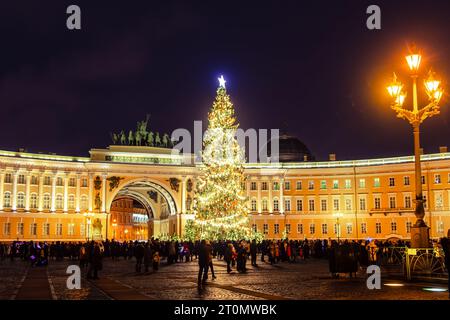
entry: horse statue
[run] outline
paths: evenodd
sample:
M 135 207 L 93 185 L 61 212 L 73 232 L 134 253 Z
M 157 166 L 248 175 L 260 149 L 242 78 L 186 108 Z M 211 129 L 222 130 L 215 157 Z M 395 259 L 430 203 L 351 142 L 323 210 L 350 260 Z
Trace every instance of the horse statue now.
M 146 117 L 145 121 L 141 121 L 137 123 L 137 132 L 139 132 L 141 139 L 145 141 L 146 137 L 147 139 L 148 130 L 147 132 L 147 127 L 150 116 L 151 115 L 147 114 Z
M 119 140 L 118 134 L 114 133 L 111 133 L 112 141 L 115 146 L 118 142 L 118 138 Z
M 161 141 L 158 131 L 156 134 L 155 141 L 155 145 L 157 146 L 161 146 Z
M 136 146 L 140 146 L 141 144 L 141 135 L 139 131 L 136 131 L 135 136 L 135 138 Z
M 154 146 L 154 136 L 153 132 L 149 132 L 147 136 L 147 145 L 150 146 Z
M 166 132 L 163 136 L 162 141 L 162 145 L 166 148 L 168 147 L 169 139 L 169 137 L 167 133 Z
M 134 137 L 133 132 L 132 130 L 129 131 L 128 140 L 128 145 L 133 145 L 134 141 Z
M 126 136 L 124 132 L 124 130 L 122 130 L 120 134 L 120 141 L 121 145 L 126 145 Z

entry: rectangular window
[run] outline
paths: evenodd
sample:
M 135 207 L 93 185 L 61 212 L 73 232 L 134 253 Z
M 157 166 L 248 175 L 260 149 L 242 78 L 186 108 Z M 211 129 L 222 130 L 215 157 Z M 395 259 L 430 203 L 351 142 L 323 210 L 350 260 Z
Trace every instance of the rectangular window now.
M 290 190 L 290 182 L 289 181 L 285 181 L 284 185 L 285 189 L 286 190 Z
M 359 201 L 360 205 L 360 209 L 361 211 L 365 211 L 366 209 L 366 199 L 364 198 L 360 198 Z
M 36 236 L 37 234 L 37 223 L 31 223 L 30 226 L 30 233 L 32 236 Z
M 408 233 L 412 232 L 411 231 L 412 222 L 406 222 L 406 232 Z
M 334 226 L 334 231 L 335 235 L 339 236 L 340 238 L 341 234 L 341 231 L 340 224 L 335 223 Z
M 323 190 L 327 188 L 326 181 L 327 180 L 321 180 L 320 189 L 321 189 Z
M 439 234 L 443 235 L 444 233 L 444 222 L 442 221 L 437 221 L 437 230 L 438 234 Z
M 338 189 L 339 187 L 339 181 L 337 180 L 333 180 L 333 189 Z
M 435 196 L 435 208 L 439 210 L 442 210 L 443 208 L 443 194 L 441 193 L 436 193 Z
M 256 224 L 252 224 L 252 228 L 253 232 L 257 232 L 257 225 Z
M 324 235 L 328 233 L 328 225 L 326 224 L 322 224 L 322 234 L 324 234 Z
M 381 229 L 381 223 L 377 222 L 376 225 L 376 234 L 381 234 L 382 230 Z
M 374 198 L 374 201 L 375 209 L 380 209 L 381 207 L 381 201 L 380 196 L 379 198 L 378 196 Z
M 309 201 L 309 211 L 313 212 L 314 210 L 315 212 L 315 208 L 314 201 L 315 200 L 311 199 Z
M 397 231 L 397 226 L 396 222 L 391 222 L 391 233 L 396 233 Z
M 51 185 L 51 180 L 49 176 L 45 176 L 44 179 L 44 185 Z
M 268 188 L 267 182 L 262 182 L 261 186 L 261 190 L 265 191 L 269 189 Z
M 345 210 L 352 210 L 352 203 L 351 199 L 345 199 Z
M 4 183 L 11 183 L 12 179 L 12 175 L 10 173 L 6 173 L 8 174 L 5 174 Z
M 69 236 L 73 236 L 75 233 L 75 224 L 73 223 L 69 223 L 68 226 L 68 234 Z
M 352 234 L 353 230 L 353 226 L 352 223 L 347 223 L 346 226 L 346 230 L 348 235 Z
M 80 224 L 80 236 L 84 236 L 85 234 L 85 226 L 82 222 L 82 224 Z
M 365 223 L 361 223 L 361 232 L 362 234 L 366 234 L 367 232 L 367 224 Z
M 374 187 L 380 187 L 380 179 L 378 178 L 374 178 Z
M 435 174 L 434 177 L 434 183 L 437 184 L 441 184 L 441 175 L 439 174 Z
M 63 225 L 60 223 L 59 222 L 56 226 L 56 235 L 61 236 L 62 234 Z
M 290 211 L 291 209 L 291 203 L 290 199 L 285 199 L 285 211 Z
M 394 196 L 390 196 L 389 199 L 389 207 L 392 209 L 396 208 L 396 198 Z
M 251 182 L 251 189 L 252 191 L 257 190 L 257 186 L 256 182 Z
M 262 202 L 262 210 L 264 211 L 268 211 L 268 203 L 267 199 L 263 199 Z
M 274 224 L 274 234 L 279 234 L 279 224 Z
M 291 224 L 286 224 L 286 233 L 289 234 L 291 233 Z
M 266 236 L 268 233 L 268 224 L 263 224 L 263 232 Z
M 302 190 L 302 182 L 301 181 L 297 181 L 296 184 L 296 190 Z
M 360 188 L 364 189 L 366 186 L 366 180 L 364 179 L 359 179 L 359 188 Z
M 87 187 L 88 186 L 88 182 L 86 178 L 83 178 L 81 181 L 81 186 L 83 187 Z
M 391 177 L 389 179 L 389 186 L 391 187 L 395 186 L 395 178 Z
M 302 234 L 303 234 L 303 224 L 297 224 L 297 233 Z
M 404 184 L 405 186 L 409 186 L 410 184 L 410 177 L 409 176 L 405 176 L 404 179 Z
M 333 199 L 333 209 L 336 211 L 340 210 L 339 209 L 339 199 Z
M 43 236 L 49 236 L 50 232 L 50 224 L 48 223 L 44 223 L 43 226 Z
M 256 211 L 257 209 L 257 204 L 255 199 L 252 199 L 251 202 L 251 209 L 252 211 Z
M 345 179 L 345 189 L 351 189 L 351 180 L 349 179 Z
M 421 180 L 422 184 L 425 184 L 426 182 L 425 176 L 421 176 Z
M 33 185 L 37 185 L 38 183 L 38 178 L 36 176 L 32 176 L 31 179 L 31 184 Z
M 303 205 L 302 200 L 297 200 L 297 211 L 303 211 Z
M 17 235 L 22 236 L 24 235 L 24 223 L 18 223 L 17 226 Z
M 8 221 L 7 223 L 4 223 L 3 228 L 3 235 L 9 236 L 11 231 L 11 225 Z
M 321 209 L 322 211 L 326 211 L 327 209 L 327 200 L 325 199 L 321 199 Z
M 411 208 L 411 197 L 409 196 L 405 196 L 404 200 L 405 208 Z
M 314 190 L 314 180 L 313 182 L 312 180 L 308 182 L 308 189 L 310 190 Z
M 280 187 L 278 182 L 273 182 L 273 190 L 277 191 L 281 188 Z
M 273 202 L 273 210 L 275 211 L 279 211 L 279 203 L 278 199 L 274 199 Z
M 25 175 L 19 175 L 18 178 L 18 184 L 25 184 Z
M 311 235 L 315 234 L 315 224 L 310 224 L 309 228 L 310 226 L 310 233 Z
M 423 203 L 425 210 L 427 207 L 427 196 L 425 195 L 423 195 Z
M 76 185 L 76 179 L 74 178 L 70 178 L 69 181 L 69 186 L 71 187 L 75 187 Z

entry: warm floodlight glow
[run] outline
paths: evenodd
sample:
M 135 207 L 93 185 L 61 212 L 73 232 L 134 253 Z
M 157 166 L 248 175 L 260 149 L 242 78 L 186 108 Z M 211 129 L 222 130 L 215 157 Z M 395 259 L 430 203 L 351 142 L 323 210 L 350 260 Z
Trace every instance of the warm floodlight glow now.
M 436 102 L 439 102 L 442 97 L 443 93 L 443 91 L 442 90 L 438 90 L 433 93 L 433 97 Z
M 416 53 L 414 54 L 413 54 L 406 56 L 406 59 L 409 67 L 411 71 L 418 71 L 420 65 L 421 59 L 421 55 Z
M 225 85 L 226 81 L 223 76 L 222 74 L 220 78 L 218 78 L 219 84 L 219 86 L 225 88 Z
M 404 285 L 405 284 L 397 283 L 386 283 L 385 286 L 396 287 L 403 287 Z
M 440 81 L 435 78 L 434 73 L 435 72 L 430 71 L 428 77 L 424 82 L 425 87 L 429 95 L 433 95 L 433 93 L 437 91 L 439 87 L 440 83 Z

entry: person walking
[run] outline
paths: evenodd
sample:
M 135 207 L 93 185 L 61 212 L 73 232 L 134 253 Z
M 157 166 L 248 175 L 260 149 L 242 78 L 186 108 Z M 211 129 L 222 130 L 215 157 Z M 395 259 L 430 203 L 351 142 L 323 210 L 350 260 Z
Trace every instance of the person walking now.
M 209 254 L 208 249 L 206 245 L 206 241 L 205 240 L 201 240 L 200 244 L 198 247 L 198 263 L 199 267 L 198 276 L 198 289 L 201 290 L 206 282 L 209 266 Z
M 98 274 L 98 270 L 99 272 L 102 268 L 102 255 L 100 247 L 98 243 L 94 243 L 94 241 L 92 241 L 90 246 L 89 255 L 89 266 L 87 278 L 90 279 L 98 280 L 99 279 Z
M 152 249 L 150 244 L 149 241 L 145 244 L 144 251 L 144 258 L 143 256 L 145 272 L 148 273 L 149 271 L 149 267 L 151 264 L 153 256 L 152 253 Z
M 224 256 L 224 260 L 227 264 L 227 273 L 230 273 L 232 270 L 231 266 L 233 257 L 233 245 L 232 243 L 228 243 L 225 249 Z
M 135 265 L 136 272 L 141 272 L 141 269 L 145 251 L 145 249 L 142 243 L 137 243 L 136 241 L 135 245 L 135 249 L 134 252 L 136 260 L 136 267 Z
M 208 256 L 208 268 L 211 269 L 212 278 L 213 280 L 216 279 L 215 272 L 214 274 L 213 259 L 213 255 L 214 257 L 212 250 L 213 252 L 212 247 L 209 241 L 208 240 L 206 244 L 208 251 L 209 255 Z

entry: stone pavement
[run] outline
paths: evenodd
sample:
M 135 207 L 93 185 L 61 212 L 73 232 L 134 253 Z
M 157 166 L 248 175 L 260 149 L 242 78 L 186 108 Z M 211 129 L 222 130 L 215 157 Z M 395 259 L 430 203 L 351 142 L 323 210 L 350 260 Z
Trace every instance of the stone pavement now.
M 122 260 L 116 261 L 106 258 L 103 264 L 103 269 L 99 274 L 100 280 L 86 281 L 84 275 L 87 270 L 83 270 L 82 287 L 79 291 L 66 289 L 66 281 L 68 276 L 65 272 L 68 265 L 78 263 L 74 261 L 51 261 L 48 268 L 35 268 L 34 271 L 41 272 L 41 276 L 34 275 L 26 278 L 21 287 L 23 289 L 26 285 L 31 291 L 32 286 L 27 284 L 28 279 L 39 278 L 43 286 L 45 278 L 53 295 L 49 296 L 48 291 L 41 290 L 40 297 L 52 298 L 64 300 L 144 300 L 150 299 L 191 300 L 276 300 L 289 299 L 310 300 L 314 299 L 325 300 L 409 300 L 413 299 L 438 300 L 448 300 L 448 292 L 437 292 L 425 291 L 424 288 L 431 287 L 446 288 L 442 283 L 435 284 L 383 279 L 381 290 L 369 290 L 366 285 L 366 275 L 361 272 L 354 278 L 343 277 L 339 279 L 331 279 L 328 270 L 328 263 L 324 260 L 310 260 L 293 264 L 281 263 L 275 265 L 259 262 L 258 268 L 248 265 L 248 272 L 244 274 L 233 272 L 227 275 L 225 262 L 214 259 L 214 266 L 217 279 L 212 280 L 210 275 L 205 289 L 199 293 L 196 283 L 198 267 L 196 261 L 186 263 L 182 262 L 168 265 L 163 261 L 158 271 L 138 274 L 134 272 L 135 260 Z M 25 262 L 17 261 L 13 264 L 9 263 L 5 266 L 0 266 L 1 275 L 11 275 L 14 280 L 8 279 L 8 285 L 2 287 L 0 299 L 23 298 L 19 295 L 15 296 L 17 286 L 26 271 Z M 397 286 L 387 286 L 395 282 Z M 16 272 L 11 271 L 14 266 Z

